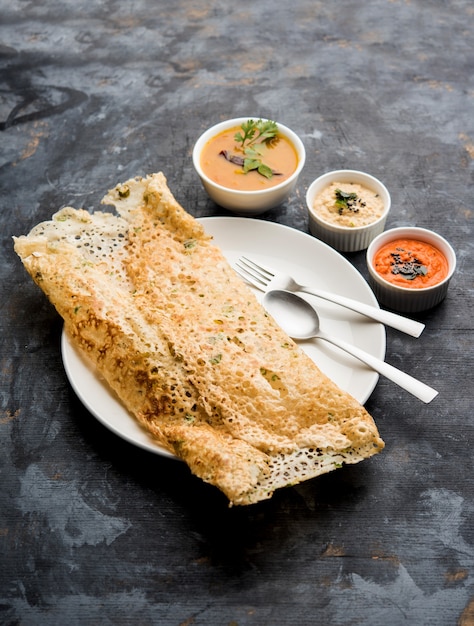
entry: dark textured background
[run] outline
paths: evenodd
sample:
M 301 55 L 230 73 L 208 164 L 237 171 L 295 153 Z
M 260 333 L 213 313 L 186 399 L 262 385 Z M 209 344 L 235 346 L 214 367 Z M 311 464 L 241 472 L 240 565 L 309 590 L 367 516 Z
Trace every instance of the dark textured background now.
M 355 0 L 223 3 L 219 0 L 55 1 L 0 0 L 0 218 L 1 222 L 0 551 L 0 623 L 8 625 L 141 624 L 255 626 L 285 624 L 429 626 L 474 624 L 474 511 L 472 294 L 473 290 L 474 6 L 470 0 Z M 191 148 L 202 130 L 222 119 L 241 115 L 271 117 L 295 130 L 306 144 L 307 162 L 296 191 L 285 205 L 260 217 L 307 231 L 304 195 L 313 177 L 333 168 L 363 169 L 382 179 L 391 192 L 393 205 L 388 227 L 411 224 L 435 229 L 450 241 L 458 254 L 458 268 L 445 303 L 419 317 L 428 327 L 417 341 L 394 331 L 387 331 L 387 360 L 436 387 L 441 394 L 431 405 L 424 405 L 382 378 L 367 404 L 387 445 L 383 453 L 365 462 L 277 493 L 272 500 L 247 508 L 228 509 L 224 497 L 192 476 L 183 465 L 136 449 L 103 428 L 77 400 L 66 379 L 59 352 L 61 321 L 24 271 L 12 248 L 11 236 L 22 234 L 64 205 L 96 209 L 105 191 L 128 177 L 163 170 L 177 199 L 195 216 L 226 215 L 208 200 L 191 165 Z M 366 278 L 364 252 L 348 257 Z

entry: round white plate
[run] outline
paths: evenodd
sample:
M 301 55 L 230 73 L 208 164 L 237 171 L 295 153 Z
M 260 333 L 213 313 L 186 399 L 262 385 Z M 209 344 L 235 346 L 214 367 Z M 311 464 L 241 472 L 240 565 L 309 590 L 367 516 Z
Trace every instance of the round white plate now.
M 376 298 L 361 274 L 341 255 L 330 247 L 311 236 L 295 229 L 275 223 L 251 218 L 231 217 L 209 217 L 199 219 L 232 265 L 242 254 L 275 269 L 291 274 L 300 284 L 313 285 L 378 307 Z M 63 362 L 67 376 L 75 392 L 89 411 L 108 428 L 127 441 L 155 453 L 172 458 L 177 458 L 160 446 L 143 430 L 110 389 L 107 384 L 82 358 L 63 331 L 61 346 Z M 312 340 L 299 343 L 324 373 L 363 404 L 368 399 L 378 380 L 378 374 L 351 356 L 323 341 Z M 305 296 L 316 306 L 321 318 L 321 329 L 361 348 L 381 359 L 385 358 L 386 339 L 384 326 L 355 313 L 312 296 Z

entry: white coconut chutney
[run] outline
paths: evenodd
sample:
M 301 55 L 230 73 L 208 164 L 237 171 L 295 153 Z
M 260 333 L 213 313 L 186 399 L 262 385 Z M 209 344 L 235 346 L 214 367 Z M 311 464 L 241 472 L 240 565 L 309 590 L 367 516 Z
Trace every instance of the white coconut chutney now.
M 380 195 L 372 190 L 357 183 L 349 183 L 333 182 L 328 186 L 315 198 L 313 206 L 314 210 L 321 219 L 331 224 L 351 228 L 363 226 L 373 223 L 381 217 L 384 211 L 384 204 Z

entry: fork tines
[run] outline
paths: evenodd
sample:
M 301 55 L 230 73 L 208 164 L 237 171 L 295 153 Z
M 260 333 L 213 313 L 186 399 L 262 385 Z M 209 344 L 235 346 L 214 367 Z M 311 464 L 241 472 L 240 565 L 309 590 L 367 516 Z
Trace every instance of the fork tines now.
M 244 278 L 250 282 L 256 287 L 261 289 L 267 285 L 273 277 L 274 275 L 271 271 L 246 257 L 242 256 L 235 264 L 237 272 Z

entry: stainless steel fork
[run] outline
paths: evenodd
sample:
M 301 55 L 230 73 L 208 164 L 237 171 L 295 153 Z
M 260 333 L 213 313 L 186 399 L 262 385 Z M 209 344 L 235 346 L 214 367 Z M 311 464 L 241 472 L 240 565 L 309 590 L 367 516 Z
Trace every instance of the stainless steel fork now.
M 283 289 L 289 291 L 307 293 L 339 305 L 412 336 L 419 337 L 425 326 L 424 324 L 389 311 L 384 310 L 343 296 L 315 288 L 298 284 L 290 275 L 270 269 L 242 255 L 235 264 L 234 268 L 240 276 L 258 289 L 264 292 L 274 289 Z

